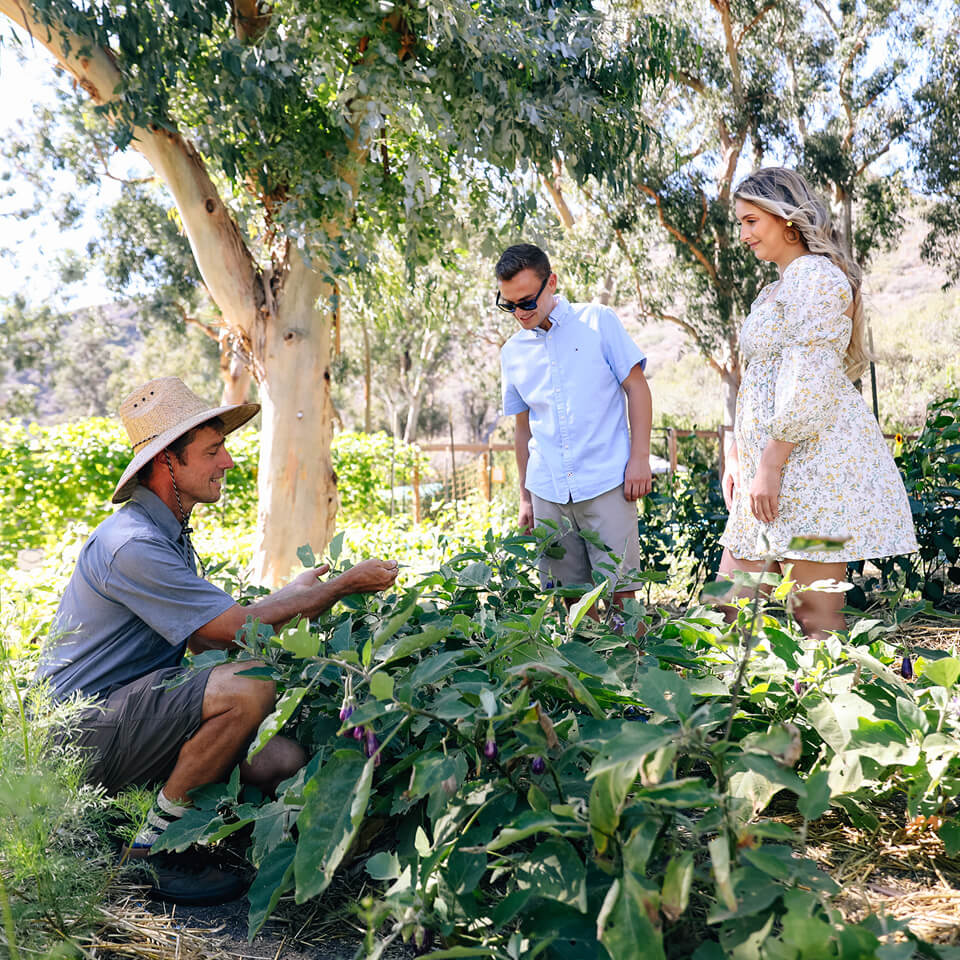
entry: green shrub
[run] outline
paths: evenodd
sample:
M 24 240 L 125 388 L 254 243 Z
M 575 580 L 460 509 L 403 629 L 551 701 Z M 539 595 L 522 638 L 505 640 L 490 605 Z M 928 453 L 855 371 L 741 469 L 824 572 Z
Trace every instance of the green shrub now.
M 11 564 L 20 549 L 55 549 L 72 526 L 91 530 L 114 509 L 109 498 L 132 455 L 124 431 L 116 420 L 95 418 L 49 427 L 0 422 L 0 563 Z M 331 452 L 345 522 L 385 517 L 391 515 L 391 489 L 411 485 L 415 465 L 425 466 L 418 447 L 395 443 L 387 435 L 344 432 L 334 437 Z M 253 531 L 256 523 L 259 433 L 251 428 L 231 434 L 227 445 L 236 465 L 227 474 L 223 494 L 217 505 L 198 511 L 198 529 L 216 541 L 218 531 Z M 410 507 L 395 500 L 396 512 Z
M 269 801 L 242 791 L 238 778 L 195 792 L 196 807 L 163 835 L 160 844 L 173 850 L 253 828 L 249 856 L 259 870 L 249 894 L 251 934 L 259 929 L 284 895 L 302 902 L 325 896 L 349 850 L 355 872 L 361 863 L 376 893 L 361 904 L 369 936 L 358 956 L 376 956 L 392 938 L 451 950 L 439 956 L 709 960 L 747 956 L 884 958 L 911 954 L 916 942 L 904 923 L 874 917 L 846 924 L 832 902 L 840 888 L 805 855 L 807 826 L 833 806 L 863 825 L 875 824 L 875 798 L 899 792 L 911 816 L 946 815 L 960 791 L 960 718 L 951 699 L 960 677 L 960 661 L 929 650 L 915 664 L 920 679 L 908 684 L 889 669 L 899 661 L 879 622 L 860 623 L 855 644 L 834 636 L 818 643 L 804 639 L 784 610 L 790 591 L 778 586 L 772 599 L 744 603 L 734 625 L 701 606 L 675 617 L 651 618 L 642 649 L 629 642 L 643 609 L 628 603 L 623 636 L 582 618 L 592 595 L 567 612 L 556 592 L 540 593 L 532 570 L 546 544 L 529 537 L 488 535 L 483 544 L 452 558 L 404 592 L 352 598 L 311 624 L 246 631 L 243 655 L 264 661 L 283 692 L 274 715 L 262 724 L 252 752 L 287 725 L 308 751 L 310 763 Z M 798 814 L 795 828 L 760 814 L 780 792 Z M 890 951 L 881 936 L 913 939 L 909 949 Z M 954 844 L 960 823 L 948 818 L 942 836 Z M 924 956 L 947 956 L 924 944 Z
M 88 933 L 99 918 L 98 909 L 116 870 L 101 838 L 105 805 L 101 791 L 82 783 L 82 760 L 75 749 L 57 744 L 56 732 L 76 716 L 76 704 L 50 706 L 38 691 L 27 689 L 35 663 L 35 650 L 14 652 L 0 646 L 0 670 L 3 674 L 0 697 L 0 911 L 2 915 L 0 942 L 6 942 L 7 955 L 33 956 L 40 952 L 61 956 L 78 956 L 74 942 Z M 17 625 L 4 624 L 5 635 L 17 634 Z

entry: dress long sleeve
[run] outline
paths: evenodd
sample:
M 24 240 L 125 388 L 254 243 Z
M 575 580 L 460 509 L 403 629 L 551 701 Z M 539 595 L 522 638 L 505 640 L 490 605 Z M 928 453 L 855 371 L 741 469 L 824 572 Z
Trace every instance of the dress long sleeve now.
M 776 303 L 782 307 L 785 327 L 781 362 L 776 381 L 774 411 L 767 425 L 771 439 L 797 443 L 817 435 L 834 421 L 841 392 L 850 384 L 844 369 L 844 356 L 851 337 L 852 320 L 844 314 L 852 299 L 849 282 L 839 269 L 822 257 L 803 257 L 789 265 L 775 294 Z

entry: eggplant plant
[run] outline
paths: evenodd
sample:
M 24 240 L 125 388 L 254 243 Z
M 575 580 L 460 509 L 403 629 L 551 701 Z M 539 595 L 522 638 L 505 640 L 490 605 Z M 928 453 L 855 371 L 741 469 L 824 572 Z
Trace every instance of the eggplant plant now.
M 631 601 L 597 621 L 587 615 L 612 589 L 604 579 L 577 599 L 558 587 L 541 591 L 534 567 L 541 552 L 555 548 L 560 530 L 533 535 L 493 537 L 392 595 L 351 597 L 318 620 L 294 622 L 277 633 L 252 621 L 244 630 L 242 656 L 256 662 L 248 672 L 276 680 L 281 695 L 250 747 L 251 756 L 282 729 L 305 746 L 311 761 L 271 799 L 244 792 L 238 778 L 194 792 L 194 808 L 165 832 L 157 846 L 173 849 L 217 841 L 250 826 L 249 858 L 258 871 L 249 893 L 252 937 L 286 894 L 302 902 L 322 897 L 346 864 L 364 869 L 379 893 L 356 906 L 368 929 L 359 956 L 378 957 L 389 943 L 402 938 L 431 957 L 550 958 L 843 958 L 956 957 L 958 949 L 921 943 L 903 923 L 878 915 L 847 924 L 833 902 L 839 886 L 805 853 L 808 826 L 833 807 L 862 828 L 877 827 L 876 804 L 899 791 L 912 815 L 939 815 L 947 849 L 960 848 L 960 823 L 947 815 L 960 787 L 960 720 L 954 699 L 960 660 L 912 647 L 913 679 L 903 673 L 891 623 L 861 620 L 850 633 L 814 642 L 803 637 L 789 615 L 795 584 L 768 573 L 743 580 L 754 588 L 728 622 L 714 606 L 697 604 L 672 615 Z M 335 537 L 328 560 L 336 571 L 341 540 Z M 195 659 L 199 668 L 223 655 L 213 652 Z M 775 796 L 779 817 L 765 814 Z

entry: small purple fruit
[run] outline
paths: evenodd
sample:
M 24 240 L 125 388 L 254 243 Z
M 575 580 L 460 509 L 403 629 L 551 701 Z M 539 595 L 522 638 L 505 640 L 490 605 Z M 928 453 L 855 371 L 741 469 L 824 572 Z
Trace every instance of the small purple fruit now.
M 341 708 L 339 715 L 341 721 L 347 721 L 354 711 L 353 704 L 345 703 Z
M 912 663 L 910 656 L 903 656 L 900 671 L 902 677 L 908 680 L 913 678 L 914 674 Z
M 496 741 L 492 739 L 490 739 L 485 742 L 483 749 L 484 756 L 488 759 L 492 760 L 496 758 L 498 754 L 498 747 Z
M 364 729 L 359 726 L 353 728 L 352 733 L 354 739 L 358 741 L 362 740 L 364 737 Z
M 553 589 L 555 585 L 553 580 L 547 580 L 545 584 L 545 589 Z
M 546 766 L 544 758 L 540 756 L 537 756 L 533 758 L 531 766 L 532 772 L 537 775 L 543 774 L 545 772 Z

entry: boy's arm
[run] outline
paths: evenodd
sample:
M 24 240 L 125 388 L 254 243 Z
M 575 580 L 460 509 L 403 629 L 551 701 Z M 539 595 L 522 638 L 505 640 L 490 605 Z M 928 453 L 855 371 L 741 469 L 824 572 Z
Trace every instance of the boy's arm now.
M 519 518 L 520 531 L 526 533 L 533 529 L 534 522 L 532 500 L 531 494 L 526 488 L 525 483 L 526 473 L 529 456 L 529 442 L 531 438 L 531 432 L 529 422 L 529 410 L 516 414 L 515 420 L 515 453 L 518 470 L 519 494 L 520 499 Z
M 625 469 L 624 480 L 624 494 L 627 500 L 636 500 L 650 492 L 652 485 L 652 473 L 649 461 L 650 449 L 650 436 L 652 424 L 652 400 L 649 387 L 640 364 L 635 364 L 621 385 L 627 397 L 627 411 L 631 440 L 630 455 Z

